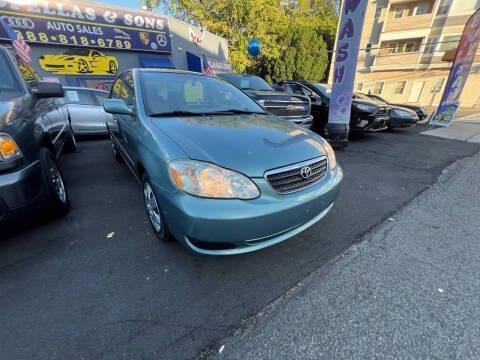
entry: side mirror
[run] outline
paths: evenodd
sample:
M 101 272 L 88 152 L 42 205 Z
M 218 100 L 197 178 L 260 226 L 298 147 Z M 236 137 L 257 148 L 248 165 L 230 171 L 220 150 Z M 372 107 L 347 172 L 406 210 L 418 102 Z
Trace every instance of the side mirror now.
M 318 94 L 312 93 L 309 96 L 309 97 L 312 103 L 314 103 L 318 101 L 319 98 L 320 100 L 320 96 L 316 95 Z
M 111 114 L 128 115 L 133 115 L 133 111 L 123 100 L 119 99 L 106 99 L 103 103 L 103 107 L 105 111 L 106 112 Z
M 60 83 L 52 82 L 38 82 L 36 88 L 32 89 L 32 93 L 36 95 L 37 98 L 61 98 L 65 96 L 63 87 Z

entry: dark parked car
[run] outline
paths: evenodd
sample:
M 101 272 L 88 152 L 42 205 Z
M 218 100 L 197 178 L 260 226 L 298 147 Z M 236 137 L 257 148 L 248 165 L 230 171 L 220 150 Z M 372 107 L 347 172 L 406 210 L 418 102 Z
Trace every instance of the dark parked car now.
M 41 210 L 34 213 L 37 218 L 39 214 L 62 215 L 69 211 L 69 197 L 60 171 L 57 164 L 57 159 L 63 151 L 74 152 L 76 147 L 66 108 L 60 104 L 58 98 L 65 96 L 61 84 L 40 82 L 30 85 L 24 79 L 14 59 L 6 48 L 0 47 L 0 67 L 2 74 L 0 85 L 0 226 L 4 226 L 8 221 L 20 215 L 32 217 L 33 213 L 27 212 L 35 205 L 39 205 Z
M 73 131 L 74 131 L 75 135 L 107 135 L 106 120 L 106 114 L 103 108 L 103 100 L 107 99 L 109 95 L 109 92 L 94 89 L 71 87 L 64 87 L 65 93 L 65 99 L 70 117 Z
M 331 89 L 329 85 L 321 83 L 317 83 L 301 80 L 303 81 L 282 81 L 274 86 L 279 91 L 308 96 L 311 100 L 312 112 L 314 119 L 314 125 L 311 129 L 322 135 L 329 137 L 326 131 L 326 126 L 328 119 Z M 389 106 L 380 105 L 376 102 L 365 100 L 353 99 L 351 108 L 350 133 L 363 133 L 384 130 L 388 128 L 389 114 Z
M 313 118 L 311 115 L 310 100 L 306 97 L 302 95 L 288 95 L 280 94 L 273 89 L 265 80 L 257 76 L 242 74 L 225 73 L 217 75 L 245 92 L 253 99 L 271 113 L 299 125 L 309 128 L 311 127 Z
M 355 93 L 353 98 L 360 100 L 368 100 L 377 102 L 379 105 L 388 106 L 390 107 L 390 114 L 388 126 L 388 129 L 411 127 L 416 125 L 419 119 L 416 113 L 412 110 L 403 107 L 390 105 L 386 103 L 368 95 L 363 94 L 359 93 Z
M 428 116 L 426 109 L 420 106 L 413 105 L 409 104 L 404 104 L 392 103 L 386 100 L 380 96 L 379 95 L 371 94 L 367 94 L 368 97 L 376 99 L 381 101 L 389 105 L 396 106 L 409 109 L 414 111 L 417 115 L 419 119 L 419 121 L 421 121 L 427 118 Z

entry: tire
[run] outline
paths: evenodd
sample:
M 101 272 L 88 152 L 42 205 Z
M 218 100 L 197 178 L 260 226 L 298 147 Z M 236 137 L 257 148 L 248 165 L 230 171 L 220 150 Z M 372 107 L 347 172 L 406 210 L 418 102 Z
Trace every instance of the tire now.
M 144 200 L 147 217 L 155 235 L 160 241 L 165 242 L 170 242 L 172 239 L 171 235 L 166 225 L 162 212 L 158 203 L 157 198 L 154 192 L 149 179 L 147 175 L 145 174 L 142 179 L 142 187 L 144 196 Z
M 122 155 L 121 155 L 119 150 L 115 144 L 114 143 L 112 137 L 111 139 L 111 143 L 112 153 L 115 160 L 120 163 L 124 161 L 123 160 Z
M 77 63 L 77 68 L 79 73 L 84 74 L 89 72 L 89 67 L 87 62 L 83 60 L 79 60 Z
M 109 73 L 114 75 L 115 74 L 118 72 L 118 68 L 117 64 L 113 61 L 110 61 L 109 64 L 109 69 L 108 71 Z
M 66 215 L 70 209 L 70 198 L 61 173 L 59 169 L 54 156 L 51 151 L 45 148 L 40 148 L 40 161 L 44 186 L 44 190 L 46 195 L 47 215 L 54 217 L 60 217 Z
M 64 145 L 63 152 L 67 154 L 76 153 L 77 151 L 77 145 L 74 133 L 71 127 L 70 128 L 70 133 Z

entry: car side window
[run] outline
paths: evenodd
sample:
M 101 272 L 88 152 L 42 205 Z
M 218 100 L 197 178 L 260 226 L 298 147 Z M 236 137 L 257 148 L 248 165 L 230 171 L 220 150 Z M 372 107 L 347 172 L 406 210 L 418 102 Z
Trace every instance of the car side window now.
M 112 99 L 119 99 L 121 98 L 122 84 L 123 75 L 117 78 L 114 83 L 111 90 L 110 97 Z
M 299 84 L 294 84 L 290 83 L 289 85 L 288 83 L 289 88 L 290 88 L 292 93 L 298 94 L 300 95 L 304 95 L 303 89 L 302 86 L 298 85 Z
M 126 102 L 128 106 L 134 106 L 135 104 L 135 94 L 134 83 L 133 74 L 130 72 L 126 72 L 124 78 L 123 85 L 121 93 L 121 98 Z

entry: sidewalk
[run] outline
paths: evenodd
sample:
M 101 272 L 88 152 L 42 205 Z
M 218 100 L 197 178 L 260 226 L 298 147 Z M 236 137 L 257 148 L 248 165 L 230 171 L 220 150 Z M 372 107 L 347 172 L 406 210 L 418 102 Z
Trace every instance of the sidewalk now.
M 238 330 L 235 336 L 220 343 L 204 357 L 219 359 L 416 359 L 480 359 L 480 152 L 472 157 L 462 160 L 449 167 L 434 186 L 426 191 L 366 235 L 362 242 L 312 275 L 296 288 L 255 317 L 246 321 L 243 328 Z

